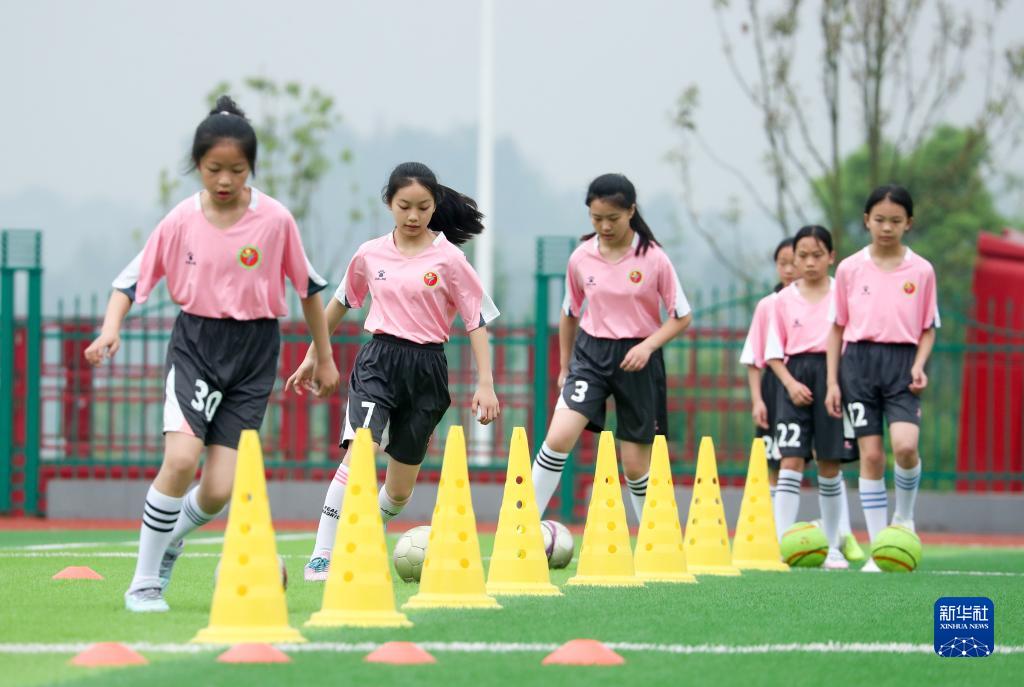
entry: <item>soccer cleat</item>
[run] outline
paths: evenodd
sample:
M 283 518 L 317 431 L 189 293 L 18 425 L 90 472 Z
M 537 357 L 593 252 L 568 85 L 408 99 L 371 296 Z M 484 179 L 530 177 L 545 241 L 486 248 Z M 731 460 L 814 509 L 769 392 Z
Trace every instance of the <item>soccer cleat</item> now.
M 844 570 L 849 569 L 849 563 L 839 549 L 832 547 L 830 547 L 826 558 L 824 562 L 823 567 L 828 570 Z
M 902 527 L 916 533 L 915 525 L 913 519 L 907 520 L 894 516 L 891 525 Z
M 876 573 L 880 573 L 881 570 L 872 558 L 868 558 L 867 562 L 865 564 L 861 569 L 860 572 Z
M 308 582 L 313 582 L 326 581 L 329 571 L 330 561 L 327 557 L 316 556 L 307 563 L 304 569 L 304 579 Z
M 128 611 L 139 613 L 156 612 L 165 612 L 169 611 L 169 607 L 163 597 L 163 590 L 159 587 L 150 587 L 134 590 L 129 590 L 124 593 L 125 606 Z
M 863 561 L 867 556 L 852 533 L 848 533 L 842 540 L 841 551 L 846 560 L 852 563 Z
M 173 569 L 176 561 L 183 551 L 184 545 L 184 540 L 180 539 L 168 546 L 164 553 L 159 566 L 159 576 L 162 588 L 165 590 L 169 585 Z

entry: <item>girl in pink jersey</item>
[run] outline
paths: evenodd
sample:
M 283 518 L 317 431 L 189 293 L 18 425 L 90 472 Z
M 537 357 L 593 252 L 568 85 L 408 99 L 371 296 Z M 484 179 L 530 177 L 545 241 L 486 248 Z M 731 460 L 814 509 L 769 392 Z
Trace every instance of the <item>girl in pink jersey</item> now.
M 846 569 L 849 565 L 841 550 L 840 523 L 844 501 L 840 463 L 856 460 L 852 435 L 846 438 L 842 420 L 829 416 L 822 400 L 827 388 L 826 346 L 831 326 L 829 319 L 833 284 L 828 272 L 835 258 L 830 232 L 822 226 L 813 225 L 800 228 L 793 240 L 796 266 L 802 276 L 792 284 L 779 292 L 775 300 L 765 353 L 768 364 L 778 378 L 782 387 L 777 396 L 778 411 L 775 440 L 781 459 L 774 509 L 776 527 L 779 539 L 794 524 L 799 507 L 800 489 L 805 463 L 816 458 L 818 463 L 819 499 L 824 529 L 830 548 L 824 565 L 828 569 Z
M 924 369 L 935 340 L 936 329 L 940 324 L 933 266 L 901 243 L 913 222 L 913 201 L 906 189 L 898 186 L 883 186 L 873 190 L 865 205 L 863 220 L 872 240 L 870 245 L 841 262 L 836 272 L 834 322 L 828 345 L 828 391 L 825 404 L 833 417 L 841 417 L 844 410 L 857 438 L 861 461 L 860 494 L 869 536 L 873 540 L 886 525 L 888 506 L 884 475 L 883 420 L 887 421 L 895 460 L 896 504 L 892 524 L 914 529 L 914 508 L 921 470 L 918 448 L 921 392 L 927 387 L 928 379 Z M 879 570 L 872 559 L 861 570 L 875 572 Z
M 256 165 L 257 139 L 252 127 L 231 99 L 224 95 L 196 129 L 191 156 L 205 189 L 177 205 L 157 227 L 143 249 L 114 282 L 101 333 L 84 354 L 93 366 L 114 355 L 120 346 L 120 327 L 133 302 L 144 303 L 161 278 L 166 277 L 170 297 L 181 306 L 168 346 L 164 419 L 165 449 L 162 467 L 146 495 L 135 574 L 124 599 L 128 610 L 138 612 L 168 611 L 163 593 L 183 545 L 183 537 L 218 514 L 231 496 L 240 430 L 260 428 L 276 375 L 279 338 L 277 319 L 287 314 L 283 284 L 286 274 L 301 297 L 304 315 L 315 340 L 314 370 L 310 373 L 323 396 L 336 389 L 340 380 L 332 358 L 319 292 L 327 285 L 308 263 L 296 225 L 286 207 L 245 184 Z M 190 490 L 204 445 L 207 455 L 199 485 Z
M 768 463 L 771 494 L 774 499 L 779 467 L 779 458 L 774 446 L 774 433 L 777 391 L 779 387 L 778 379 L 766 364 L 764 352 L 772 309 L 776 294 L 795 280 L 798 275 L 793 258 L 793 242 L 790 237 L 781 241 L 776 248 L 773 257 L 779 281 L 771 293 L 760 300 L 756 305 L 752 320 L 740 357 L 740 363 L 746 366 L 752 406 L 751 414 L 755 425 L 755 436 L 764 438 Z
M 680 333 L 691 323 L 690 309 L 673 266 L 638 211 L 634 185 L 622 174 L 605 174 L 592 181 L 585 199 L 595 231 L 582 237 L 582 244 L 572 253 L 567 267 L 566 292 L 559 328 L 561 370 L 559 376 L 560 396 L 546 437 L 537 454 L 532 472 L 539 511 L 543 513 L 558 483 L 569 453 L 585 428 L 597 432 L 604 428 L 607 397 L 615 397 L 620 454 L 637 520 L 641 516 L 649 472 L 651 445 L 656 434 L 667 434 L 666 377 L 661 347 Z M 661 321 L 661 305 L 668 311 L 668 319 Z
M 423 164 L 411 162 L 396 166 L 381 196 L 395 218 L 394 230 L 359 247 L 325 312 L 328 330 L 333 332 L 349 309 L 362 307 L 367 295 L 373 298 L 364 326 L 374 337 L 358 353 L 350 379 L 341 445 L 346 450 L 358 427 L 369 427 L 377 450 L 383 449 L 389 456 L 385 480 L 379 492 L 379 506 L 385 524 L 399 513 L 409 501 L 432 434 L 450 404 L 447 364 L 443 348 L 457 312 L 469 334 L 480 380 L 471 407 L 481 424 L 488 424 L 501 413 L 494 389 L 486 325 L 499 314 L 462 251 L 456 247 L 484 229 L 474 200 L 438 183 L 435 174 Z M 312 555 L 304 571 L 306 581 L 323 581 L 327 576 L 347 479 L 349 458 L 346 454 L 328 490 Z M 315 389 L 313 346 L 304 361 L 286 383 L 286 389 Z

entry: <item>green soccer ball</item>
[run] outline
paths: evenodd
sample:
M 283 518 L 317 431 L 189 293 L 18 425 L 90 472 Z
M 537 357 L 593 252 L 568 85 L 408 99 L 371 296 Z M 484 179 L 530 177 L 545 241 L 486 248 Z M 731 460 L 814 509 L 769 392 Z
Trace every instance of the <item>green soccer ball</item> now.
M 871 544 L 871 555 L 875 562 L 881 570 L 888 572 L 913 572 L 917 567 L 922 557 L 922 545 L 918 536 L 911 530 L 897 525 L 893 525 L 883 530 Z
M 784 533 L 780 543 L 781 553 L 784 561 L 789 565 L 795 567 L 820 567 L 827 556 L 829 547 L 827 539 L 820 527 L 811 523 L 803 522 L 797 522 Z

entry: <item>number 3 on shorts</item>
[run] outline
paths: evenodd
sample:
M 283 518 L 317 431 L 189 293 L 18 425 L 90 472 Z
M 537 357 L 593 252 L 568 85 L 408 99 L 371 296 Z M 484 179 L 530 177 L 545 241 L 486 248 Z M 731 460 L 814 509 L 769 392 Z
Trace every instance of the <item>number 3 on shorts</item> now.
M 581 402 L 585 400 L 585 396 L 589 386 L 588 382 L 584 381 L 576 381 L 574 393 L 569 397 L 576 402 Z

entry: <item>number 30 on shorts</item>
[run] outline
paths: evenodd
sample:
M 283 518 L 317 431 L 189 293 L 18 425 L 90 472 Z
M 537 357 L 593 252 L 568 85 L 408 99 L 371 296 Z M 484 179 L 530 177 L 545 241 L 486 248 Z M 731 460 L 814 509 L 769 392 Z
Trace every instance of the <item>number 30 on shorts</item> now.
M 211 392 L 207 383 L 200 379 L 196 379 L 195 384 L 196 389 L 195 398 L 190 402 L 191 407 L 205 415 L 207 422 L 211 421 L 222 400 L 222 392 L 215 390 Z

